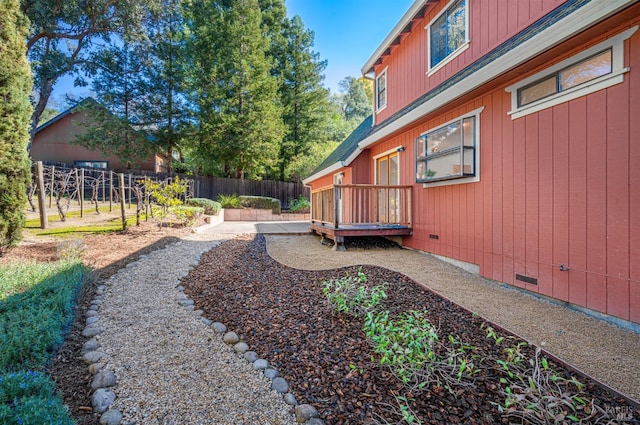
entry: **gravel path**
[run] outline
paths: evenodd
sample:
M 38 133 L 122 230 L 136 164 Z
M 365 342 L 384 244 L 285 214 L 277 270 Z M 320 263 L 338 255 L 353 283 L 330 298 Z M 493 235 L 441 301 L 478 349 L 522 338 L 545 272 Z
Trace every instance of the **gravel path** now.
M 266 235 L 268 253 L 277 261 L 290 267 L 307 270 L 319 270 L 358 265 L 377 265 L 402 273 L 449 299 L 537 345 L 544 345 L 546 350 L 606 384 L 636 400 L 640 400 L 640 335 L 611 325 L 578 312 L 543 301 L 478 276 L 463 271 L 430 255 L 404 249 L 371 250 L 351 249 L 344 252 L 336 252 L 321 244 L 317 236 L 288 236 Z
M 109 356 L 105 368 L 114 372 L 119 379 L 114 391 L 118 397 L 111 407 L 123 413 L 122 424 L 293 424 L 293 418 L 281 395 L 270 389 L 270 381 L 257 371 L 253 371 L 248 363 L 223 342 L 221 337 L 202 322 L 198 316 L 178 304 L 182 294 L 175 288 L 179 281 L 198 261 L 200 255 L 219 243 L 224 236 L 194 234 L 184 240 L 152 253 L 123 269 L 107 280 L 102 303 L 98 310 L 99 326 L 103 332 L 96 337 L 101 350 Z

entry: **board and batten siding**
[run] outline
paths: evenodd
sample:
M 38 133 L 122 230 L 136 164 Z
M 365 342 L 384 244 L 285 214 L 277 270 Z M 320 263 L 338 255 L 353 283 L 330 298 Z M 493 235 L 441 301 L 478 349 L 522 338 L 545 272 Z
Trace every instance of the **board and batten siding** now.
M 565 0 L 513 0 L 482 1 L 466 0 L 469 7 L 469 48 L 432 75 L 427 77 L 428 65 L 428 36 L 425 27 L 448 5 L 449 1 L 442 0 L 429 10 L 423 18 L 414 22 L 412 31 L 408 34 L 404 35 L 399 45 L 391 47 L 391 55 L 382 57 L 382 63 L 374 67 L 376 76 L 387 67 L 387 107 L 376 114 L 376 123 L 380 123 L 419 97 L 446 80 L 537 20 L 565 2 Z
M 484 105 L 480 118 L 480 182 L 428 188 L 413 184 L 413 236 L 405 238 L 404 246 L 479 265 L 482 276 L 640 324 L 640 165 L 640 31 L 625 43 L 625 58 L 631 70 L 625 77 L 625 82 L 515 120 L 510 119 L 510 95 L 502 88 L 495 90 L 425 123 L 421 123 L 371 148 L 370 158 L 402 144 L 407 149 L 400 154 L 401 185 L 415 182 L 414 139 L 422 133 Z M 537 278 L 536 286 L 515 279 L 516 274 Z M 566 266 L 569 271 L 560 271 L 560 265 Z M 430 239 L 429 234 L 438 235 L 439 239 Z

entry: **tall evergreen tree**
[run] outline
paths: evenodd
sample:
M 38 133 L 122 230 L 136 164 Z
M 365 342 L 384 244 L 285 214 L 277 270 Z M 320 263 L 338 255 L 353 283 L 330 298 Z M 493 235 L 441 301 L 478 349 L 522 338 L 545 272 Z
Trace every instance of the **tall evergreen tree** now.
M 26 202 L 26 192 L 30 179 L 30 168 L 26 150 L 29 139 L 29 125 L 32 109 L 29 99 L 32 87 L 32 79 L 29 65 L 27 61 L 25 41 L 28 31 L 28 19 L 21 13 L 19 0 L 3 0 L 0 4 L 0 100 L 0 118 L 0 189 L 0 252 L 19 241 L 24 220 L 23 210 Z
M 183 159 L 181 144 L 181 129 L 185 122 L 186 116 L 186 109 L 183 79 L 184 75 L 183 66 L 183 53 L 184 46 L 182 9 L 180 0 L 158 0 L 162 4 L 160 10 L 153 14 L 147 28 L 151 59 L 144 71 L 144 80 L 143 87 L 146 116 L 144 120 L 149 131 L 153 131 L 157 144 L 164 149 L 172 164 L 174 158 Z
M 313 51 L 314 37 L 313 32 L 304 28 L 304 24 L 299 16 L 295 16 L 285 24 L 283 33 L 285 44 L 281 54 L 277 56 L 278 61 L 276 73 L 281 79 L 280 95 L 284 110 L 283 117 L 287 132 L 280 146 L 278 176 L 281 181 L 292 178 L 290 166 L 295 157 L 308 155 L 312 149 L 314 144 L 322 144 L 329 141 L 327 127 L 331 115 L 328 90 L 321 85 L 324 77 L 322 73 L 328 62 L 320 60 L 319 54 Z
M 228 0 L 224 2 L 202 0 L 191 2 L 187 8 L 187 32 L 189 39 L 187 46 L 190 86 L 189 95 L 194 104 L 196 128 L 193 138 L 197 154 L 216 164 L 218 173 L 227 177 L 248 178 L 260 178 L 277 162 L 278 146 L 284 132 L 281 107 L 279 102 L 277 79 L 271 75 L 272 65 L 268 56 L 269 42 L 262 30 L 261 12 L 257 0 Z

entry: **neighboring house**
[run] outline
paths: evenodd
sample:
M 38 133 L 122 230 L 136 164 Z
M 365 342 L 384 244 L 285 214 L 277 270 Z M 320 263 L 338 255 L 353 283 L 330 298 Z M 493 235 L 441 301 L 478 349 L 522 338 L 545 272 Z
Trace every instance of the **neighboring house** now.
M 406 247 L 439 255 L 482 276 L 626 321 L 640 323 L 640 30 L 640 3 L 636 0 L 521 0 L 515 1 L 417 0 L 363 67 L 363 73 L 375 80 L 374 113 L 304 182 L 312 187 L 312 229 L 339 242 L 346 235 L 369 234 L 402 235 Z
M 87 111 L 82 109 L 83 104 L 96 101 L 91 98 L 87 98 L 38 127 L 36 130 L 30 154 L 32 160 L 67 164 L 71 166 L 93 168 L 107 169 L 120 171 L 132 168 L 132 164 L 124 162 L 114 155 L 105 156 L 100 150 L 93 150 L 71 143 L 79 134 L 83 134 L 88 131 L 82 124 L 87 118 Z M 148 159 L 134 167 L 136 169 L 157 172 L 167 172 L 167 158 L 156 153 L 150 155 Z

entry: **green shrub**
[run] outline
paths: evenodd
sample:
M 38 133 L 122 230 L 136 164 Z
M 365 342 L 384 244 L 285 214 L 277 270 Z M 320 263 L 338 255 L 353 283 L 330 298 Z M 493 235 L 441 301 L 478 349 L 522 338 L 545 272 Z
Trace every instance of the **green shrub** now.
M 34 370 L 43 370 L 64 340 L 65 335 L 73 321 L 73 310 L 77 293 L 81 286 L 88 271 L 75 255 L 68 255 L 70 260 L 54 263 L 39 263 L 11 264 L 0 266 L 0 424 L 38 425 L 42 424 L 69 425 L 74 424 L 61 399 L 55 392 L 53 382 L 45 375 Z
M 0 376 L 0 423 L 8 425 L 39 425 L 43 424 L 58 425 L 72 425 L 73 423 L 62 400 L 56 392 L 52 381 L 43 374 L 29 370 L 9 373 Z
M 73 320 L 73 310 L 77 293 L 80 288 L 87 273 L 86 267 L 77 260 L 52 264 L 32 265 L 50 269 L 37 272 L 26 272 L 21 275 L 16 273 L 7 277 L 6 270 L 20 271 L 14 266 L 1 266 L 0 271 L 0 286 L 6 292 L 14 294 L 0 302 L 0 373 L 7 373 L 12 371 L 44 368 L 61 344 Z M 29 284 L 25 282 L 29 276 L 44 276 L 42 280 L 23 292 L 18 292 L 15 288 L 25 289 Z M 13 284 L 5 283 L 10 279 L 14 280 Z
M 268 209 L 272 210 L 273 214 L 281 214 L 281 203 L 279 199 L 257 196 L 240 196 L 241 205 L 247 208 Z
M 228 195 L 220 194 L 218 197 L 218 202 L 221 204 L 222 208 L 227 208 L 231 209 L 240 208 L 242 207 L 240 197 L 237 195 Z
M 303 196 L 299 196 L 298 198 L 291 198 L 289 201 L 289 211 L 296 213 L 296 212 L 303 213 L 308 213 L 310 210 L 310 203 L 308 199 Z
M 147 180 L 145 184 L 150 196 L 151 200 L 159 206 L 159 209 L 154 209 L 160 217 L 159 227 L 163 228 L 163 221 L 167 216 L 169 212 L 169 208 L 184 204 L 181 199 L 186 193 L 188 189 L 187 181 L 176 176 L 171 183 L 167 182 L 155 182 L 151 180 Z
M 222 207 L 220 202 L 205 198 L 191 198 L 186 201 L 186 205 L 195 207 L 199 207 L 204 208 L 204 213 L 208 215 L 218 215 Z
M 0 128 L 0 254 L 8 247 L 15 245 L 21 238 L 21 233 L 24 223 L 23 209 L 27 201 L 26 193 L 30 182 L 30 166 L 28 153 L 30 118 L 33 109 L 29 98 L 32 89 L 33 81 L 27 59 L 25 42 L 29 29 L 29 23 L 20 10 L 20 3 L 14 0 L 0 2 L 0 44 L 2 53 L 0 57 L 0 115 L 1 119 Z
M 204 208 L 200 207 L 190 206 L 177 206 L 170 209 L 176 217 L 178 221 L 182 222 L 186 225 L 192 225 L 204 212 Z

